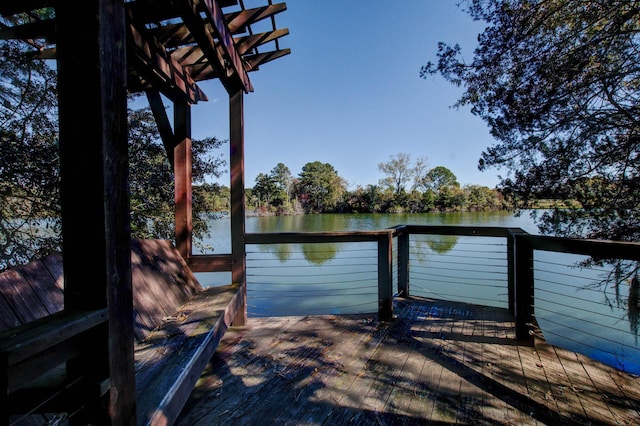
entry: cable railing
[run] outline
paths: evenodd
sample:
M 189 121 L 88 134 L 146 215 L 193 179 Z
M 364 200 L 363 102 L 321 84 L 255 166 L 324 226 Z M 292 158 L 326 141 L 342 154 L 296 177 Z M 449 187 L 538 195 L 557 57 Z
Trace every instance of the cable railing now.
M 505 237 L 469 237 L 449 235 L 431 235 L 412 235 L 410 239 L 410 282 L 413 295 L 497 307 L 508 308 L 508 275 L 507 242 Z
M 293 315 L 359 313 L 377 312 L 377 245 L 373 242 L 361 242 L 359 243 L 303 243 L 299 244 L 251 245 L 247 246 L 247 277 L 248 315 L 254 317 L 264 316 Z
M 392 287 L 396 281 L 393 276 L 397 263 L 393 258 L 393 230 L 379 231 L 246 234 L 247 282 L 247 310 L 249 316 L 296 315 L 346 313 L 378 313 L 383 320 L 392 316 Z
M 515 317 L 516 337 L 519 344 L 533 345 L 535 336 L 542 331 L 548 341 L 591 356 L 629 371 L 640 373 L 639 324 L 638 281 L 622 280 L 617 269 L 623 261 L 630 270 L 640 261 L 640 244 L 619 242 L 556 238 L 529 234 L 518 228 L 402 225 L 379 231 L 288 233 L 255 233 L 246 235 L 248 311 L 252 316 L 274 316 L 287 312 L 293 315 L 345 313 L 376 313 L 383 320 L 393 317 L 393 296 L 414 296 L 483 305 L 508 309 Z M 586 268 L 585 259 L 611 259 L 609 263 L 602 260 Z

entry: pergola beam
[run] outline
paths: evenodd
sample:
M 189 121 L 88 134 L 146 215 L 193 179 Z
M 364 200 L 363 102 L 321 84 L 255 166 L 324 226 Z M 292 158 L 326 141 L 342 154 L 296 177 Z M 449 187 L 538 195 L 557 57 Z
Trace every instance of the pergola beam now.
M 193 40 L 197 43 L 201 52 L 207 60 L 208 66 L 218 71 L 222 83 L 228 92 L 232 91 L 235 88 L 233 78 L 223 72 L 226 62 L 223 56 L 223 51 L 216 49 L 215 41 L 211 33 L 206 30 L 206 26 L 202 24 L 202 20 L 199 15 L 198 6 L 198 2 L 188 1 L 177 2 L 176 6 L 181 12 L 182 18 Z M 183 38 L 188 38 L 185 33 Z M 175 58 L 177 56 L 171 55 Z
M 282 49 L 280 50 L 267 52 L 254 55 L 247 55 L 245 60 L 250 71 L 255 71 L 259 69 L 259 66 L 276 59 L 286 55 L 290 53 L 290 49 Z
M 239 32 L 243 32 L 245 27 L 253 24 L 264 19 L 269 18 L 277 14 L 286 10 L 286 3 L 280 3 L 256 8 L 243 10 L 241 11 L 227 14 L 226 18 L 228 23 L 228 28 L 231 33 L 235 34 Z
M 264 32 L 236 38 L 235 41 L 236 46 L 240 54 L 243 55 L 253 49 L 259 46 L 276 40 L 280 38 L 289 34 L 289 30 L 285 28 L 267 32 Z
M 145 91 L 152 113 L 157 124 L 158 130 L 166 152 L 172 171 L 174 170 L 174 149 L 177 142 L 172 128 L 163 102 L 159 90 L 155 89 L 151 89 Z
M 283 49 L 255 54 L 246 54 L 251 50 L 289 34 L 288 28 L 274 31 L 261 33 L 249 36 L 239 37 L 235 39 L 236 48 L 243 58 L 247 72 L 255 71 L 261 65 L 291 53 L 290 49 Z M 191 74 L 195 81 L 202 81 L 221 77 L 216 71 L 209 66 L 208 62 L 202 60 L 203 56 L 199 48 L 195 46 L 180 48 L 173 51 L 172 56 L 186 68 L 190 68 Z
M 227 58 L 229 59 L 227 76 L 234 79 L 246 93 L 252 92 L 253 88 L 243 64 L 241 56 L 236 50 L 231 30 L 227 26 L 224 15 L 217 0 L 196 0 L 203 6 L 203 10 L 212 24 L 214 30 Z M 227 88 L 229 95 L 233 94 L 235 90 Z
M 129 60 L 136 60 L 138 66 L 132 64 L 145 80 L 155 80 L 163 83 L 159 84 L 161 90 L 170 100 L 177 101 L 178 95 L 184 95 L 192 103 L 208 100 L 206 96 L 197 85 L 188 71 L 168 54 L 162 45 L 154 41 L 147 40 L 141 31 L 133 23 L 128 24 L 129 35 L 128 39 L 131 50 L 128 56 Z

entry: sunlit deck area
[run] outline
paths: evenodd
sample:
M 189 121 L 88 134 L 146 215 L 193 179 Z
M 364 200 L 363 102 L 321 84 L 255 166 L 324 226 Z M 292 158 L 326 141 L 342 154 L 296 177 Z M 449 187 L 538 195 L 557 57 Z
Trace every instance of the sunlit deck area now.
M 260 425 L 271 424 L 311 425 L 364 424 L 544 424 L 551 425 L 586 424 L 640 425 L 640 379 L 575 353 L 552 346 L 537 337 L 534 347 L 516 345 L 513 318 L 507 310 L 428 299 L 394 299 L 395 319 L 381 323 L 375 314 L 363 315 L 250 318 L 245 327 L 234 327 L 227 332 L 177 421 L 181 425 L 208 424 Z

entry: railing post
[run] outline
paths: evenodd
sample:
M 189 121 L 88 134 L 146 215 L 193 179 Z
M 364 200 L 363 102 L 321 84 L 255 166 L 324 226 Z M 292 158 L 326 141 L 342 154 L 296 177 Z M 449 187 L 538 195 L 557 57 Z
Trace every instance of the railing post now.
M 519 345 L 534 346 L 534 335 L 530 333 L 534 320 L 533 316 L 534 310 L 533 247 L 525 234 L 514 234 L 515 258 L 515 316 L 516 340 Z
M 399 296 L 406 297 L 410 297 L 409 280 L 409 233 L 407 227 L 402 227 L 397 232 L 397 264 L 398 292 Z
M 507 270 L 508 274 L 507 279 L 508 301 L 508 308 L 511 315 L 515 316 L 515 269 L 516 271 L 515 262 L 515 237 L 513 232 L 509 232 L 507 239 Z
M 392 266 L 393 252 L 392 248 L 393 238 L 393 232 L 389 231 L 379 237 L 378 242 L 378 293 L 379 303 L 378 316 L 381 321 L 391 320 L 393 316 Z

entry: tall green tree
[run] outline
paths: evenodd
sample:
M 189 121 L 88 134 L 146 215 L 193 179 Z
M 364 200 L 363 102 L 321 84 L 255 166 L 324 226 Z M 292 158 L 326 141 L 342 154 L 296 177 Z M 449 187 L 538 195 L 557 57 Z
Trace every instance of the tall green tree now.
M 264 206 L 265 207 L 269 206 L 273 197 L 277 190 L 277 185 L 275 179 L 270 175 L 264 173 L 260 173 L 255 177 L 255 182 L 252 193 L 257 200 L 260 207 Z
M 307 212 L 314 211 L 321 212 L 333 210 L 346 190 L 346 184 L 331 164 L 317 161 L 306 163 L 303 167 L 299 177 L 299 191 L 303 206 Z
M 584 208 L 550 211 L 538 222 L 542 231 L 559 235 L 634 241 L 640 240 L 640 215 L 636 212 L 640 201 L 640 28 L 640 2 L 636 0 L 468 0 L 466 10 L 472 18 L 487 23 L 471 60 L 464 60 L 459 45 L 439 44 L 436 61 L 427 63 L 421 70 L 422 77 L 436 73 L 465 90 L 455 106 L 471 106 L 471 112 L 485 120 L 497 142 L 482 153 L 479 164 L 481 170 L 493 167 L 508 172 L 501 178 L 500 187 L 516 208 L 525 207 L 538 196 L 578 200 Z
M 427 190 L 431 190 L 437 193 L 447 187 L 459 187 L 460 185 L 454 173 L 449 169 L 443 166 L 436 166 L 428 171 L 422 180 L 422 184 Z
M 270 175 L 274 180 L 276 184 L 279 193 L 274 196 L 282 201 L 278 204 L 285 204 L 290 202 L 293 183 L 293 176 L 290 170 L 287 166 L 282 163 L 279 163 L 271 170 Z

